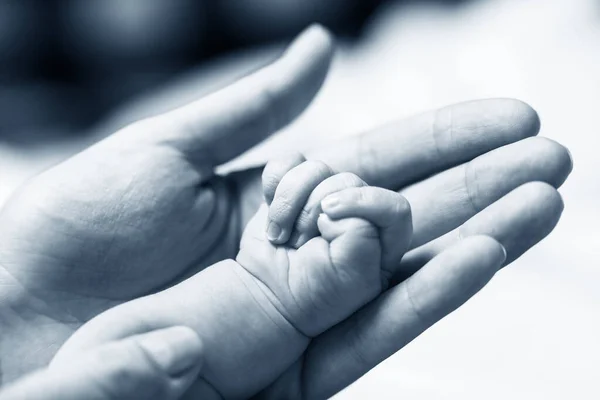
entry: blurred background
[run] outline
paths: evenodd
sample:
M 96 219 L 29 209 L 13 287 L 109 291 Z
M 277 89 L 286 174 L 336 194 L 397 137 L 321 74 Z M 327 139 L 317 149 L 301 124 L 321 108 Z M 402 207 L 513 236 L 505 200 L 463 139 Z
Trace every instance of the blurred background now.
M 225 168 L 254 164 L 288 150 L 325 143 L 336 137 L 354 134 L 411 114 L 459 101 L 491 97 L 515 97 L 530 103 L 540 113 L 543 135 L 559 141 L 571 149 L 575 163 L 574 173 L 561 191 L 567 205 L 561 223 L 552 235 L 495 278 L 478 296 L 344 392 L 338 398 L 477 399 L 598 399 L 600 367 L 600 206 L 595 196 L 600 194 L 600 169 L 598 119 L 600 100 L 600 3 L 596 0 L 396 0 L 0 0 L 0 204 L 27 178 L 132 121 L 176 107 L 216 89 L 274 59 L 292 37 L 313 21 L 322 23 L 337 35 L 339 47 L 329 76 L 315 102 L 296 123 Z
M 355 38 L 360 35 L 361 28 L 381 0 L 75 0 L 0 0 L 0 82 L 3 86 L 0 96 L 0 129 L 3 140 L 27 141 L 33 130 L 46 130 L 50 124 L 60 131 L 63 126 L 68 130 L 80 129 L 95 121 L 118 104 L 145 89 L 150 88 L 189 68 L 206 62 L 220 55 L 234 50 L 287 39 L 295 35 L 312 21 L 319 21 L 340 35 Z

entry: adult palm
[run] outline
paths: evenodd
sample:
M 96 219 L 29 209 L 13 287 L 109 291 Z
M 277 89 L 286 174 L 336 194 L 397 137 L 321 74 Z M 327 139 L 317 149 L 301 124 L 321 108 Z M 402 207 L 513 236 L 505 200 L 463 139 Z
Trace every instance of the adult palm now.
M 27 182 L 8 202 L 0 219 L 0 270 L 2 335 L 0 342 L 3 374 L 8 381 L 33 368 L 47 363 L 70 334 L 86 321 L 111 306 L 169 287 L 211 264 L 236 255 L 242 230 L 262 199 L 259 168 L 219 177 L 213 169 L 243 152 L 289 122 L 306 107 L 320 87 L 328 69 L 332 51 L 331 39 L 321 28 L 312 28 L 302 35 L 279 60 L 231 86 L 184 107 L 133 124 Z M 322 159 L 337 170 L 355 172 L 370 184 L 402 190 L 413 206 L 414 250 L 405 258 L 403 271 L 412 273 L 461 236 L 482 233 L 492 235 L 506 247 L 510 262 L 551 231 L 559 217 L 563 206 L 555 190 L 570 173 L 571 161 L 564 147 L 544 139 L 530 138 L 540 129 L 536 113 L 524 104 L 510 100 L 492 100 L 460 104 L 412 118 L 307 154 L 308 158 Z M 355 364 L 347 374 L 313 387 L 326 394 L 335 391 L 393 352 L 411 338 L 374 338 L 363 346 L 341 328 L 347 345 L 369 353 L 362 364 Z M 432 308 L 435 317 L 411 329 L 408 336 L 415 336 L 473 294 L 463 290 L 455 302 L 444 302 L 444 309 Z M 401 326 L 386 305 L 381 316 L 394 326 Z M 538 184 L 520 185 L 539 180 L 551 185 Z M 288 382 L 291 371 L 280 382 Z M 438 304 L 446 294 L 439 292 Z

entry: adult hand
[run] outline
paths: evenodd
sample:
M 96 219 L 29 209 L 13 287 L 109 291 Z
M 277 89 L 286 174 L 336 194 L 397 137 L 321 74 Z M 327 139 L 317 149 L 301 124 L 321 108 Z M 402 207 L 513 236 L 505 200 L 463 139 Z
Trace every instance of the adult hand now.
M 323 30 L 314 27 L 298 39 L 280 60 L 227 88 L 180 109 L 133 124 L 28 182 L 9 202 L 0 218 L 0 271 L 3 301 L 0 310 L 3 332 L 0 343 L 3 371 L 7 380 L 48 362 L 61 344 L 81 324 L 111 306 L 165 288 L 215 262 L 235 256 L 242 229 L 262 200 L 261 169 L 252 169 L 221 177 L 213 174 L 213 168 L 238 155 L 292 120 L 311 100 L 325 77 L 332 51 L 331 40 Z M 507 249 L 510 262 L 552 230 L 562 208 L 556 189 L 572 169 L 566 149 L 549 140 L 532 138 L 540 129 L 536 113 L 523 103 L 511 100 L 490 100 L 456 105 L 409 119 L 307 154 L 308 159 L 321 159 L 339 171 L 354 172 L 373 185 L 401 190 L 413 205 L 414 250 L 407 259 L 404 270 L 411 273 L 461 236 L 484 234 L 495 237 Z M 329 393 L 352 381 L 434 322 L 435 318 L 416 326 L 400 319 L 394 307 L 404 300 L 388 293 L 369 306 L 369 314 L 385 320 L 388 336 L 374 338 L 376 325 L 365 324 L 362 331 L 348 328 L 364 318 L 359 315 L 325 337 L 339 333 L 339 346 L 310 348 L 311 360 L 305 365 L 324 365 L 345 350 L 369 356 L 336 372 L 335 379 L 324 374 L 305 381 L 315 393 Z M 433 303 L 443 308 L 435 314 L 437 319 L 449 312 L 443 290 Z M 450 285 L 458 300 L 448 304 L 457 305 L 472 293 Z M 292 372 L 280 380 L 287 388 L 299 383 Z M 456 265 L 473 270 L 473 261 L 466 255 Z M 425 247 L 418 247 L 446 233 L 451 233 Z M 549 184 L 530 184 L 516 190 L 521 184 L 539 180 Z
M 173 327 L 134 336 L 100 346 L 82 353 L 70 363 L 51 367 L 35 372 L 12 384 L 0 391 L 0 400 L 26 399 L 31 400 L 79 400 L 84 399 L 107 400 L 143 399 L 170 400 L 179 399 L 196 377 L 201 367 L 202 348 L 200 340 L 194 331 L 185 327 Z

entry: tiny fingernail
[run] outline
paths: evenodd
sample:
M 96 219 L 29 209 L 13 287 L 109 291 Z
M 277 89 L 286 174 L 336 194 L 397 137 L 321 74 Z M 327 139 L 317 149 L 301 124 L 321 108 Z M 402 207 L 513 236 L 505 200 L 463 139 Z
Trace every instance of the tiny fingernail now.
M 282 229 L 278 223 L 271 221 L 268 226 L 267 229 L 267 236 L 270 241 L 276 241 L 281 238 L 282 233 Z
M 145 349 L 159 367 L 172 376 L 177 376 L 194 367 L 200 364 L 202 351 L 201 342 L 198 336 L 192 329 L 185 327 L 174 327 L 151 332 L 142 336 L 139 341 L 139 345 Z
M 332 211 L 339 205 L 340 201 L 339 196 L 335 194 L 333 194 L 324 198 L 321 202 L 321 207 L 324 212 L 330 212 Z

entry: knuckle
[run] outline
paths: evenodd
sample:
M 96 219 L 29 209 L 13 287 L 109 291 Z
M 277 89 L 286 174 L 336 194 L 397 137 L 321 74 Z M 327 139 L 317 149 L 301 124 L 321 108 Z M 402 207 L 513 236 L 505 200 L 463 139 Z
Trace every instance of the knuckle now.
M 355 187 L 362 187 L 366 185 L 366 184 L 360 177 L 353 173 L 347 172 L 342 172 L 344 173 L 337 174 L 338 178 L 342 181 L 344 186 L 348 188 Z
M 405 284 L 401 286 L 404 295 L 405 301 L 414 317 L 419 321 L 422 328 L 428 327 L 432 322 L 432 316 L 430 312 L 427 312 L 420 301 L 419 301 L 414 289 L 412 286 L 412 282 L 409 278 Z
M 353 187 L 340 191 L 340 195 L 341 201 L 344 205 L 349 206 L 347 205 L 354 206 L 359 206 L 365 202 L 365 192 L 356 187 Z
M 323 177 L 327 177 L 333 175 L 333 171 L 331 167 L 329 165 L 322 161 L 318 160 L 310 160 L 305 162 L 305 163 L 310 170 L 316 175 Z
M 305 160 L 304 156 L 298 152 L 294 152 L 285 157 L 268 161 L 263 170 L 262 176 L 264 180 L 270 178 L 276 179 L 280 179 L 284 175 L 290 170 L 299 165 L 303 163 Z
M 289 171 L 306 161 L 306 160 L 302 154 L 298 152 L 295 152 L 284 158 L 269 161 L 263 169 L 261 177 L 263 185 L 268 190 L 274 191 L 281 180 Z
M 432 118 L 430 134 L 431 140 L 432 141 L 436 152 L 440 159 L 444 159 L 448 149 L 451 145 L 451 141 L 454 134 L 454 128 L 455 130 L 453 114 L 454 112 L 453 106 L 445 107 L 437 110 L 432 114 Z
M 374 225 L 367 221 L 362 219 L 354 219 L 352 225 L 352 231 L 361 237 L 366 238 L 371 238 L 375 239 L 379 238 L 379 234 L 378 230 Z
M 476 165 L 473 161 L 470 161 L 464 165 L 464 176 L 463 180 L 464 188 L 464 194 L 466 205 L 470 207 L 473 214 L 477 214 L 479 212 L 484 208 L 484 204 L 480 201 L 480 194 L 477 183 L 478 181 L 477 177 L 479 172 Z
M 302 163 L 307 161 L 307 160 L 303 153 L 296 151 L 291 152 L 286 158 L 288 162 L 294 165 L 298 165 Z

